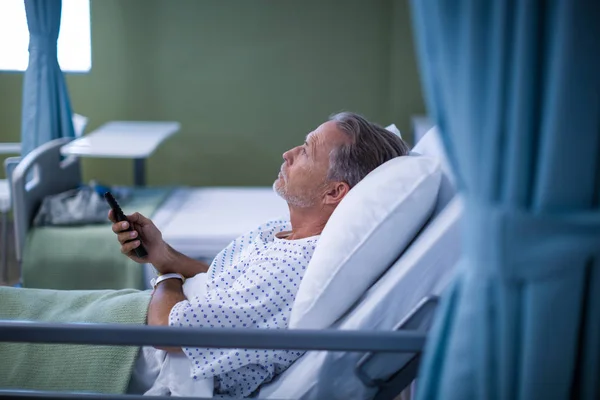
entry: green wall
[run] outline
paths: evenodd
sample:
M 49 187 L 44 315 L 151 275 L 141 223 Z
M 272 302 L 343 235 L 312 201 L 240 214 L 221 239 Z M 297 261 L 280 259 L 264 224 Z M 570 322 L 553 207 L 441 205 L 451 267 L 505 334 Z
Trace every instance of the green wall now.
M 92 70 L 89 74 L 69 74 L 67 81 L 74 111 L 90 117 L 87 132 L 110 120 L 173 120 L 181 122 L 182 130 L 164 143 L 147 162 L 148 184 L 153 185 L 175 184 L 196 185 L 270 185 L 275 178 L 285 150 L 303 141 L 304 135 L 325 120 L 329 114 L 343 110 L 356 111 L 381 124 L 396 123 L 403 132 L 409 133 L 411 115 L 424 112 L 417 71 L 407 2 L 403 0 L 210 0 L 91 0 Z M 0 73 L 0 141 L 19 141 L 22 73 Z M 132 163 L 127 160 L 84 160 L 84 179 L 95 178 L 110 184 L 132 184 Z

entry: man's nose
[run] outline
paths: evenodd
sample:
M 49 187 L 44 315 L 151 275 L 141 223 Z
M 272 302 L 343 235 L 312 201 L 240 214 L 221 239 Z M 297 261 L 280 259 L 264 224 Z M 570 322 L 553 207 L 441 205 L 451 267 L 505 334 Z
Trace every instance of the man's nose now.
M 292 149 L 283 153 L 283 158 L 288 164 L 288 165 L 292 163 L 293 155 L 293 149 Z

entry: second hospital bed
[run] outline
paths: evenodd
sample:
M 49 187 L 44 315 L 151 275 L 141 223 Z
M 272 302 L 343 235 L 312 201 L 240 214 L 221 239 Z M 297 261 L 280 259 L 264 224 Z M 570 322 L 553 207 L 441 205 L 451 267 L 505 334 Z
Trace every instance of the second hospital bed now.
M 32 222 L 44 197 L 76 189 L 82 182 L 80 160 L 74 157 L 62 158 L 60 148 L 71 139 L 56 139 L 37 148 L 21 160 L 8 161 L 6 167 L 11 180 L 17 261 L 22 265 L 36 270 L 23 272 L 31 277 L 28 283 L 26 278 L 23 286 L 59 289 L 117 289 L 127 287 L 142 289 L 147 287 L 148 283 L 141 271 L 152 270 L 148 265 L 143 269 L 120 254 L 109 224 L 57 227 L 34 227 Z M 122 207 L 126 213 L 146 210 L 145 215 L 151 218 L 161 231 L 165 240 L 174 248 L 192 258 L 210 260 L 234 238 L 270 219 L 276 218 L 289 213 L 286 203 L 269 187 L 176 187 L 133 189 L 133 200 Z M 114 265 L 115 276 L 121 276 L 120 280 L 101 282 L 105 273 L 94 275 L 94 271 L 99 271 L 108 264 Z M 64 275 L 73 275 L 71 282 L 65 283 Z M 87 264 L 85 272 L 79 270 L 79 265 Z M 53 274 L 62 275 L 63 279 L 54 278 Z M 57 268 L 57 272 L 50 272 L 49 268 Z

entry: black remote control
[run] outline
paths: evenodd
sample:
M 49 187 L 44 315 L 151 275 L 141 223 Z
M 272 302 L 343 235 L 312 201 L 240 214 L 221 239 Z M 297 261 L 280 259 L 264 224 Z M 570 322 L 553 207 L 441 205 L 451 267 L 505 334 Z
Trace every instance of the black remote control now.
M 117 222 L 128 221 L 116 200 L 108 190 L 104 195 L 105 198 L 108 203 L 113 211 L 115 217 Z M 140 244 L 137 248 L 133 249 L 137 257 L 142 258 L 146 257 L 147 253 L 139 237 L 131 240 L 140 240 Z M 133 229 L 130 222 L 127 231 L 132 231 Z

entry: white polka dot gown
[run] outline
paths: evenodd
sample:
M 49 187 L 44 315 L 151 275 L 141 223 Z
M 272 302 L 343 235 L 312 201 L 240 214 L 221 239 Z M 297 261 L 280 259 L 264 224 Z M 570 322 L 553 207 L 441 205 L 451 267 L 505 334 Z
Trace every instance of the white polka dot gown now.
M 278 239 L 275 234 L 292 229 L 288 221 L 280 220 L 266 223 L 255 230 L 235 240 L 214 259 L 208 271 L 207 292 L 205 299 L 197 297 L 177 303 L 170 312 L 170 325 L 185 327 L 251 328 L 283 329 L 287 328 L 294 300 L 302 278 L 314 251 L 319 236 L 298 240 Z M 274 350 L 182 348 L 192 363 L 192 379 L 215 378 L 215 393 L 231 396 L 249 396 L 264 382 L 268 381 L 291 365 L 303 353 L 296 351 Z

